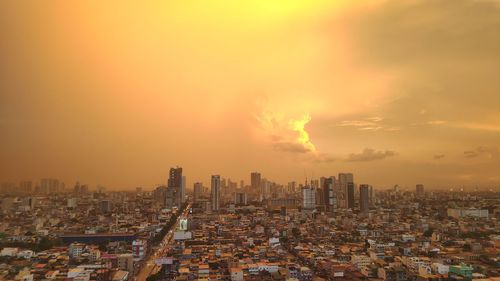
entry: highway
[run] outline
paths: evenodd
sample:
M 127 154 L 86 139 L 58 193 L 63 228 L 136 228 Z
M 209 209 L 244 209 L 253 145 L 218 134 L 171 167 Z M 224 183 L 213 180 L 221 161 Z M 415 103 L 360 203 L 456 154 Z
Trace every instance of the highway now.
M 167 233 L 156 251 L 150 254 L 139 272 L 134 279 L 137 281 L 145 281 L 149 276 L 157 273 L 162 267 L 155 264 L 155 260 L 164 256 L 168 251 L 168 249 L 172 242 L 174 234 L 177 228 L 178 229 L 181 218 L 187 217 L 191 204 L 189 204 L 185 209 L 181 215 L 179 215 L 175 224 L 169 232 Z

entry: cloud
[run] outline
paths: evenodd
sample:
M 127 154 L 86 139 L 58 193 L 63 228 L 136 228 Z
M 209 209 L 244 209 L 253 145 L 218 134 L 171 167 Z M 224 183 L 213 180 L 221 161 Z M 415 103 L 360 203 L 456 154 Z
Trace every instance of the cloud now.
M 463 153 L 465 157 L 471 159 L 471 158 L 475 158 L 481 156 L 485 156 L 489 158 L 493 158 L 499 155 L 500 150 L 499 148 L 491 147 L 480 146 L 472 150 L 468 150 Z
M 308 133 L 305 127 L 311 120 L 310 114 L 303 114 L 300 116 L 295 118 L 284 114 L 280 114 L 266 110 L 255 116 L 262 130 L 259 134 L 267 135 L 267 139 L 275 150 L 280 151 L 296 153 L 316 152 L 316 147 L 311 141 Z
M 382 160 L 388 157 L 396 156 L 396 152 L 388 150 L 382 151 L 377 151 L 373 149 L 369 148 L 365 148 L 361 153 L 351 153 L 345 160 L 345 161 L 352 162 L 371 161 L 378 160 Z
M 353 127 L 359 130 L 366 131 L 374 131 L 385 130 L 390 131 L 395 129 L 394 127 L 390 127 L 388 128 L 382 125 L 381 123 L 384 119 L 384 118 L 377 116 L 372 116 L 374 117 L 369 117 L 359 120 L 345 120 L 341 121 L 334 125 L 337 127 Z
M 302 144 L 294 142 L 274 142 L 272 145 L 275 150 L 279 151 L 295 153 L 306 153 L 311 152 L 311 150 Z
M 436 160 L 442 159 L 446 156 L 443 154 L 437 154 L 433 156 L 433 159 Z

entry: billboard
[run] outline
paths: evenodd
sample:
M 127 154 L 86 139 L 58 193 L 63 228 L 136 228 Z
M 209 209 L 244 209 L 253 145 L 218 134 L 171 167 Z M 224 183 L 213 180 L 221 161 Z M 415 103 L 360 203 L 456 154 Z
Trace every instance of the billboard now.
M 179 226 L 179 230 L 184 231 L 186 231 L 188 228 L 188 220 L 186 218 L 182 218 L 181 220 L 180 218 Z

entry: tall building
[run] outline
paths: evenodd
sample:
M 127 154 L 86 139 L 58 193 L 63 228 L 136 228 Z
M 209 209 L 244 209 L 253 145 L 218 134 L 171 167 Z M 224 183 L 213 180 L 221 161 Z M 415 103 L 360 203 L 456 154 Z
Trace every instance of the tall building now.
M 340 196 L 339 205 L 340 208 L 348 208 L 348 183 L 354 183 L 353 174 L 351 173 L 339 173 L 338 178 L 338 192 Z
M 172 199 L 173 203 L 173 206 L 180 208 L 185 201 L 185 177 L 182 176 L 182 169 L 181 167 L 177 167 L 175 168 L 171 168 L 169 172 L 169 177 L 167 183 L 168 188 L 171 189 L 171 193 L 173 197 Z
M 251 175 L 251 184 L 252 192 L 255 192 L 259 190 L 260 189 L 261 181 L 261 174 L 257 172 L 252 172 Z
M 323 202 L 327 211 L 331 211 L 337 208 L 337 205 L 336 198 L 334 190 L 335 182 L 335 177 L 330 177 L 323 180 L 322 179 L 323 189 Z
M 347 208 L 350 209 L 354 209 L 355 203 L 355 192 L 354 183 L 352 182 L 348 182 L 347 185 Z
M 424 185 L 422 184 L 417 184 L 416 187 L 416 197 L 421 198 L 423 198 L 425 195 L 424 189 Z
M 177 167 L 175 168 L 170 168 L 169 176 L 168 181 L 168 187 L 180 187 L 182 184 L 182 169 L 181 167 Z
M 369 210 L 369 185 L 365 184 L 361 184 L 360 187 L 360 209 L 362 213 L 367 213 Z
M 310 186 L 307 186 L 306 184 L 306 186 L 302 188 L 302 206 L 304 210 L 314 210 L 316 207 L 316 193 L 315 189 Z
M 221 180 L 220 175 L 212 175 L 211 180 L 211 205 L 212 211 L 218 211 L 220 207 L 220 198 Z
M 201 182 L 197 182 L 196 184 L 195 182 L 193 187 L 194 193 L 194 201 L 195 203 L 199 201 L 202 196 L 203 192 L 203 184 Z

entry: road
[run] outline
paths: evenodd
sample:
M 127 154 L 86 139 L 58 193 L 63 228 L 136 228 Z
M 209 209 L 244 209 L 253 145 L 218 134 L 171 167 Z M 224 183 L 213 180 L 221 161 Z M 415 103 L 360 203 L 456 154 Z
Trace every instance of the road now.
M 169 232 L 167 233 L 156 251 L 149 255 L 147 259 L 139 272 L 134 279 L 137 281 L 146 281 L 147 277 L 151 275 L 156 274 L 162 267 L 155 264 L 155 260 L 164 256 L 172 242 L 174 233 L 177 228 L 178 228 L 181 218 L 185 218 L 187 215 L 191 206 L 190 203 L 185 209 L 181 215 L 179 215 L 175 224 Z

